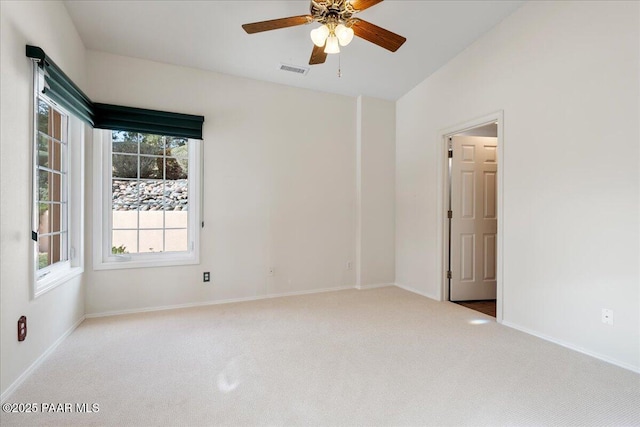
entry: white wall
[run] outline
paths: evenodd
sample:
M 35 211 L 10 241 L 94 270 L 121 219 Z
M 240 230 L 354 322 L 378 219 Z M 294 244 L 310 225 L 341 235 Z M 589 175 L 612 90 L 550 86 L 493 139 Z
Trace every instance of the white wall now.
M 294 88 L 192 69 L 90 51 L 87 55 L 88 95 L 95 101 L 130 106 L 204 115 L 204 225 L 201 236 L 201 265 L 181 267 L 102 271 L 87 270 L 87 313 L 90 314 L 261 296 L 355 285 L 355 269 L 347 270 L 347 262 L 355 260 L 356 151 L 356 99 Z M 212 283 L 202 282 L 203 271 L 211 271 Z M 276 268 L 273 278 L 266 275 L 270 266 Z
M 438 131 L 499 110 L 504 110 L 504 230 L 504 322 L 563 343 L 636 370 L 640 369 L 639 182 L 639 54 L 640 34 L 638 2 L 531 2 L 522 7 L 481 39 L 397 102 L 396 270 L 398 283 L 437 298 L 440 293 L 438 225 Z M 614 309 L 615 324 L 612 328 L 601 323 L 601 308 Z
M 30 298 L 31 285 L 30 280 L 32 245 L 30 238 L 31 170 L 30 154 L 32 121 L 32 63 L 25 55 L 25 44 L 41 46 L 75 82 L 83 88 L 85 73 L 85 49 L 61 2 L 13 2 L 1 1 L 0 6 L 0 68 L 2 72 L 0 86 L 0 257 L 1 366 L 0 388 L 4 396 L 16 381 L 38 358 L 84 316 L 84 296 L 81 277 L 77 277 L 34 300 Z M 28 317 L 28 338 L 22 342 L 17 342 L 16 323 L 21 314 Z
M 358 196 L 357 211 L 356 282 L 359 287 L 395 283 L 395 106 L 394 102 L 360 96 L 357 102 L 357 192 Z

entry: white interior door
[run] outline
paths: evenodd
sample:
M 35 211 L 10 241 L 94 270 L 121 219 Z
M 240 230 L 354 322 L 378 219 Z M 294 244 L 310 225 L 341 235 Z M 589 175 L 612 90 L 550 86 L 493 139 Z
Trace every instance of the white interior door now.
M 451 175 L 451 237 L 450 241 L 451 259 L 450 300 L 457 301 L 496 299 L 497 241 L 497 138 L 489 137 L 457 136 L 452 139 L 453 153 Z

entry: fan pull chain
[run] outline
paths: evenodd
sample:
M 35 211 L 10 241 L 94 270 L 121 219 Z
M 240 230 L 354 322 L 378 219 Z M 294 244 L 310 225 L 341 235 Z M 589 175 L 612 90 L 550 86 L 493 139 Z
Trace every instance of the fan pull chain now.
M 341 77 L 341 55 L 342 54 L 338 53 L 338 57 L 339 61 L 338 71 L 337 74 L 340 79 Z

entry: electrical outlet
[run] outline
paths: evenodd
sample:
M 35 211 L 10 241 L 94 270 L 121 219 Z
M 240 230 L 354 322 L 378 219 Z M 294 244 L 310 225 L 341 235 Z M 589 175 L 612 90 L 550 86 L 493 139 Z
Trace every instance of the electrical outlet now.
M 352 268 L 352 262 L 350 261 L 349 260 L 346 264 L 346 268 L 347 270 L 351 270 Z
M 203 275 L 203 282 L 210 282 L 210 272 L 204 272 Z
M 268 271 L 268 276 L 275 276 L 275 269 L 274 267 L 270 267 Z
M 603 307 L 602 312 L 602 322 L 609 325 L 614 325 L 613 310 L 609 309 L 604 309 Z
M 18 321 L 17 324 L 17 329 L 18 341 L 23 341 L 26 339 L 27 333 L 27 320 L 26 316 L 21 316 Z

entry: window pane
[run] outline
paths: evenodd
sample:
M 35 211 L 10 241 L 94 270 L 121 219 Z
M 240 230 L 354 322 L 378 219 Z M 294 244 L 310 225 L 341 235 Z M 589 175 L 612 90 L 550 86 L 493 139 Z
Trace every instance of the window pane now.
M 113 141 L 113 153 L 124 153 L 137 154 L 138 147 L 137 146 L 137 142 L 131 141 Z
M 49 121 L 50 107 L 44 102 L 38 99 L 38 115 L 37 126 L 39 131 L 46 134 L 50 134 L 49 129 Z
M 126 132 L 120 131 L 112 131 L 112 152 L 117 153 L 127 153 L 138 154 L 138 144 L 139 138 L 137 133 Z
M 188 251 L 188 229 L 181 229 L 179 230 L 165 230 L 165 250 L 168 252 Z
M 54 140 L 51 140 L 50 149 L 50 160 L 49 158 L 50 163 L 49 168 L 58 171 L 62 171 L 62 163 L 61 165 L 62 158 L 62 144 Z
M 59 112 L 54 109 L 51 109 L 50 116 L 50 124 L 49 135 L 52 136 L 58 140 L 62 140 L 62 116 Z
M 62 255 L 62 249 L 61 245 L 62 243 L 60 233 L 55 235 L 51 236 L 50 241 L 49 255 L 50 263 L 53 264 L 58 262 L 64 259 Z
M 163 155 L 164 149 L 164 137 L 159 135 L 143 134 L 141 136 L 140 151 L 141 155 L 142 154 Z
M 52 201 L 62 201 L 61 187 L 61 183 L 62 175 L 55 173 L 51 173 L 49 176 L 50 181 L 49 190 L 49 196 Z
M 137 230 L 112 230 L 112 254 L 118 254 L 137 253 Z
M 188 210 L 188 180 L 176 180 L 174 181 L 166 181 L 165 188 L 166 199 L 165 204 L 165 209 L 169 211 L 184 211 Z
M 112 157 L 112 176 L 119 178 L 137 178 L 138 164 L 138 157 L 135 155 L 113 154 Z
M 160 229 L 164 228 L 164 213 L 162 210 L 150 211 L 149 210 L 145 211 L 140 210 L 139 215 L 139 225 L 140 229 L 149 229 L 151 228 L 156 229 Z
M 38 269 L 44 268 L 50 265 L 49 256 L 50 236 L 39 236 L 37 244 L 38 244 Z
M 114 229 L 134 229 L 134 230 L 138 228 L 138 210 L 115 210 L 115 208 L 112 212 L 112 223 Z
M 163 157 L 156 157 L 144 156 L 140 155 L 140 179 L 163 179 Z
M 188 163 L 188 159 L 181 159 L 174 157 L 167 157 L 165 163 L 166 175 L 166 179 L 170 180 L 187 179 L 188 177 L 188 169 L 187 167 Z
M 52 176 L 51 178 L 52 173 L 46 171 L 38 171 L 38 196 L 39 200 L 47 201 L 52 199 L 49 196 L 49 189 L 52 183 Z
M 166 211 L 165 214 L 165 228 L 184 228 L 188 227 L 188 211 Z
M 167 179 L 184 179 L 188 178 L 188 140 L 184 138 L 168 137 L 167 140 L 167 149 L 166 154 L 168 158 L 166 162 Z
M 42 134 L 38 134 L 38 166 L 48 167 L 53 163 L 49 161 L 51 156 L 50 150 L 51 140 Z
M 38 172 L 38 200 L 45 201 L 50 200 L 49 195 L 49 189 L 50 181 L 49 177 L 50 173 L 46 171 L 40 170 Z
M 140 181 L 140 209 L 143 211 L 154 211 L 163 210 L 163 201 L 164 185 L 163 181 L 153 180 Z
M 50 232 L 57 232 L 64 231 L 62 227 L 62 204 L 52 204 L 49 211 L 50 227 Z
M 45 234 L 51 232 L 50 227 L 51 229 L 50 220 L 50 211 L 51 205 L 47 203 L 39 203 L 39 219 L 38 234 Z
M 187 157 L 188 139 L 179 137 L 166 137 L 166 144 L 167 150 L 171 152 L 174 156 Z
M 119 180 L 112 180 L 112 209 L 120 211 L 123 210 L 137 210 L 139 205 L 139 201 L 138 188 L 139 186 L 137 181 Z
M 118 131 L 116 130 L 111 132 L 111 136 L 112 142 L 120 142 L 125 140 L 125 133 L 127 132 L 122 131 Z
M 139 251 L 140 253 L 153 252 L 163 252 L 163 230 L 140 230 L 140 244 Z

